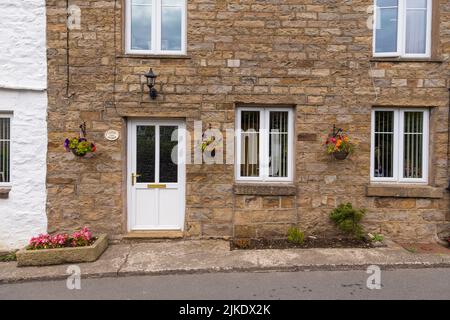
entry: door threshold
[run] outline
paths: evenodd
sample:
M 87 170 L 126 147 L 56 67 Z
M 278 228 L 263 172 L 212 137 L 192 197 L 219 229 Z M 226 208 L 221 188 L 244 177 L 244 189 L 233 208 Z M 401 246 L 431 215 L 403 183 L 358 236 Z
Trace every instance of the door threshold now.
M 145 231 L 132 231 L 126 234 L 123 238 L 124 239 L 174 239 L 183 238 L 183 231 L 177 230 L 147 230 Z

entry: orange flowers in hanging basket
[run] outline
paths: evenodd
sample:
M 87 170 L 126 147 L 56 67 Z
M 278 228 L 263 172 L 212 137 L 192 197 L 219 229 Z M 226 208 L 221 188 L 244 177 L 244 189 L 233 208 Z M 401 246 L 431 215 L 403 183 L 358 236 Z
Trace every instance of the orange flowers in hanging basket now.
M 334 129 L 332 134 L 328 137 L 325 143 L 326 147 L 326 152 L 331 155 L 338 160 L 344 160 L 350 154 L 354 151 L 354 144 L 350 140 L 347 134 L 343 133 L 342 129 L 338 129 L 336 133 Z

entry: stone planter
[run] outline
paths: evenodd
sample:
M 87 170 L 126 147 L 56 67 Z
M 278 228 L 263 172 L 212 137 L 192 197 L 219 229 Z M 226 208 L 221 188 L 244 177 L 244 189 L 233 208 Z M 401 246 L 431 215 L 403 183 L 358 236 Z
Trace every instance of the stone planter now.
M 105 251 L 108 245 L 108 238 L 106 234 L 98 235 L 98 239 L 91 246 L 68 248 L 45 249 L 41 250 L 26 250 L 26 248 L 19 250 L 16 254 L 18 266 L 40 266 L 61 264 L 68 263 L 92 262 L 97 260 L 101 254 Z
M 342 151 L 338 151 L 340 152 L 335 152 L 333 153 L 333 157 L 337 160 L 345 160 L 349 154 L 348 152 Z

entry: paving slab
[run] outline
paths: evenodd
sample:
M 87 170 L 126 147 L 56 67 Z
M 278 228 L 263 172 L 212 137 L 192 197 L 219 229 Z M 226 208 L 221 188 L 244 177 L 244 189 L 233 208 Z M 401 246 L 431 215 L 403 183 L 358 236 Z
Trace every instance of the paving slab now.
M 365 267 L 372 264 L 383 266 L 414 266 L 441 265 L 450 264 L 450 255 L 428 254 L 413 254 L 397 246 L 385 248 L 367 249 L 304 249 L 238 250 L 230 251 L 228 242 L 218 240 L 216 241 L 182 241 L 152 246 L 145 244 L 133 245 L 127 260 L 123 267 L 119 271 L 119 275 L 134 274 L 147 274 L 182 273 L 199 272 L 257 270 L 310 269 L 327 269 Z
M 307 270 L 338 270 L 361 269 L 374 264 L 386 269 L 393 268 L 450 267 L 450 249 L 449 254 L 435 253 L 419 254 L 410 252 L 393 243 L 389 243 L 388 247 L 367 249 L 304 249 L 238 250 L 230 251 L 229 242 L 222 240 L 171 240 L 158 242 L 121 244 L 111 245 L 103 255 L 96 262 L 78 264 L 84 277 L 111 277 L 133 275 L 150 275 L 196 273 L 251 271 L 267 271 L 271 270 L 282 271 Z M 18 267 L 15 262 L 0 263 L 0 283 L 40 280 L 61 279 L 67 278 L 67 265 L 40 267 Z

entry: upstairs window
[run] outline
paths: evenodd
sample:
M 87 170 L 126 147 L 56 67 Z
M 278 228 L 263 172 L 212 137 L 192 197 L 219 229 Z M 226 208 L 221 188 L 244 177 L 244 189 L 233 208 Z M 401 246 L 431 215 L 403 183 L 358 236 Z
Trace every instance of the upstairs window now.
M 11 116 L 7 115 L 0 114 L 0 185 L 5 185 L 9 184 L 11 180 L 10 173 L 10 167 L 11 145 L 10 139 L 11 125 Z
M 394 57 L 417 58 L 423 58 L 430 57 L 431 47 L 431 34 L 432 0 L 375 0 L 374 31 L 374 56 L 379 57 Z
M 371 168 L 371 181 L 378 182 L 426 183 L 428 175 L 428 156 L 429 142 L 428 138 L 429 134 L 428 127 L 429 111 L 425 109 L 374 109 L 372 115 Z
M 126 53 L 133 54 L 163 54 L 174 55 L 186 53 L 186 0 L 126 0 Z
M 293 110 L 289 108 L 241 108 L 237 110 L 237 137 L 236 172 L 237 180 L 246 181 L 277 182 L 292 181 L 293 177 L 293 137 L 294 133 L 293 120 Z

